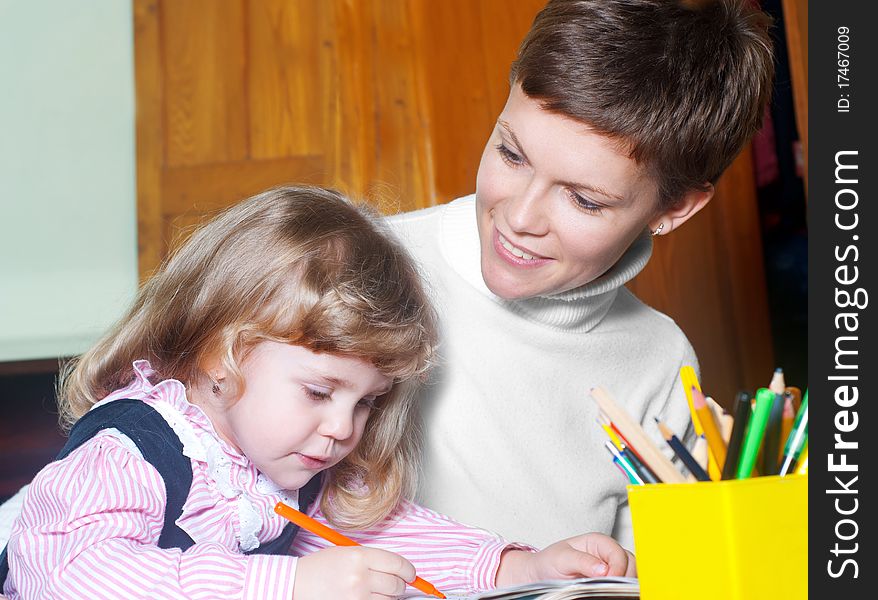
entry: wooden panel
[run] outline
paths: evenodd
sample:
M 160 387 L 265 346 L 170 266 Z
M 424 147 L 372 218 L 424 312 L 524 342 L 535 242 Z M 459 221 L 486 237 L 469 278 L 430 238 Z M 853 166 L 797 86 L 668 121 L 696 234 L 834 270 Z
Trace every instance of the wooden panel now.
M 373 150 L 376 154 L 376 169 L 372 179 L 383 184 L 378 188 L 370 188 L 370 195 L 378 202 L 392 202 L 397 199 L 400 210 L 409 210 L 429 205 L 430 186 L 425 178 L 425 159 L 429 133 L 425 127 L 426 116 L 419 104 L 418 83 L 421 68 L 415 64 L 416 48 L 408 3 L 404 1 L 375 0 L 372 4 L 371 24 L 373 22 L 373 71 L 377 76 L 372 85 L 372 93 L 375 100 L 376 137 L 373 143 Z
M 542 0 L 521 0 L 511 3 L 506 0 L 485 0 L 477 4 L 481 8 L 482 38 L 482 46 L 485 56 L 486 71 L 485 78 L 488 88 L 487 97 L 491 114 L 491 126 L 504 107 L 509 91 L 509 72 L 511 63 L 516 58 L 519 44 L 530 28 L 536 14 L 546 3 Z M 485 141 L 488 135 L 486 131 Z
M 244 35 L 246 24 L 242 3 L 238 0 L 188 0 L 184 2 L 162 2 L 162 26 L 166 152 L 166 164 L 173 166 L 245 159 L 248 154 L 247 131 L 248 111 L 244 80 L 245 54 Z
M 162 184 L 162 193 L 166 200 L 164 207 L 164 215 L 177 215 L 192 211 L 212 211 L 235 203 L 251 195 L 276 185 L 287 183 L 318 183 L 326 180 L 326 170 L 321 156 L 306 156 L 262 161 L 243 161 L 234 163 L 201 165 L 167 169 Z
M 335 100 L 336 118 L 333 129 L 333 162 L 336 168 L 334 184 L 353 196 L 368 198 L 386 212 L 428 206 L 433 195 L 430 156 L 427 151 L 430 143 L 423 106 L 425 100 L 417 61 L 422 47 L 415 42 L 409 3 L 401 0 L 372 0 L 357 2 L 338 0 L 335 4 L 335 21 L 337 52 L 331 66 L 337 91 Z
M 370 174 L 375 172 L 375 150 L 376 130 L 374 101 L 370 84 L 374 79 L 371 56 L 371 30 L 368 24 L 371 17 L 365 2 L 354 3 L 349 0 L 337 0 L 333 6 L 336 50 L 330 68 L 332 75 L 331 83 L 334 90 L 331 101 L 330 111 L 333 117 L 331 129 L 333 138 L 331 162 L 334 166 L 333 184 L 349 194 L 362 197 L 368 187 Z
M 328 92 L 323 74 L 327 69 L 327 60 L 323 42 L 330 35 L 327 30 L 331 15 L 316 2 L 290 2 L 286 0 L 267 0 L 249 3 L 249 17 L 247 86 L 250 103 L 247 116 L 250 126 L 250 159 L 274 158 L 305 154 L 319 154 L 323 152 L 327 121 L 325 98 Z
M 162 119 L 162 74 L 160 60 L 160 24 L 158 0 L 135 0 L 133 8 L 135 56 L 136 118 L 137 233 L 138 255 L 138 272 L 142 281 L 160 264 L 164 253 L 161 183 L 163 157 L 164 153 Z
M 492 120 L 500 113 L 493 113 L 487 101 L 487 71 L 484 54 L 480 51 L 482 30 L 479 3 L 435 3 L 417 2 L 419 27 L 424 37 L 424 59 L 431 118 L 430 132 L 436 182 L 437 200 L 444 202 L 475 190 L 476 173 L 481 152 L 490 132 Z
M 730 325 L 732 335 L 728 352 L 739 359 L 739 370 L 733 383 L 735 389 L 727 388 L 726 405 L 731 407 L 734 398 L 732 392 L 742 388 L 752 390 L 766 386 L 775 367 L 770 318 L 767 300 L 767 288 L 763 248 L 751 149 L 747 147 L 725 173 L 717 185 L 717 198 L 713 201 L 714 205 L 712 228 L 719 252 L 716 276 L 722 286 L 725 305 L 720 318 Z M 711 368 L 720 369 L 724 366 L 718 363 Z
M 804 163 L 804 173 L 803 180 L 807 194 L 808 172 L 808 4 L 807 0 L 783 0 L 782 4 L 789 62 L 793 86 L 793 93 L 797 127 L 802 147 Z
M 430 115 L 430 137 L 433 159 L 437 201 L 445 202 L 475 190 L 475 180 L 481 153 L 497 117 L 505 104 L 509 89 L 508 81 L 509 67 L 516 54 L 518 43 L 527 31 L 536 13 L 545 4 L 544 0 L 531 0 L 512 3 L 499 0 L 466 3 L 454 2 L 435 3 L 420 0 L 411 4 L 417 12 L 415 19 L 424 46 L 423 65 L 428 93 L 426 101 Z

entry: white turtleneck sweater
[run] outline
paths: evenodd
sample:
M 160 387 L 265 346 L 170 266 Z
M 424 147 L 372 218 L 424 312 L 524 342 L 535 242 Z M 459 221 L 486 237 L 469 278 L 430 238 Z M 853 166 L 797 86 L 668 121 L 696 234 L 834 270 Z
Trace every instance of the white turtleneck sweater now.
M 434 298 L 441 325 L 440 363 L 420 395 L 425 441 L 419 503 L 463 522 L 490 529 L 510 539 L 541 547 L 576 534 L 597 531 L 613 535 L 626 548 L 633 549 L 633 536 L 625 488 L 627 481 L 603 446 L 607 436 L 596 420 L 599 410 L 589 395 L 591 387 L 602 386 L 638 420 L 661 448 L 665 446 L 652 417 L 658 416 L 679 435 L 691 436 L 688 405 L 678 376 L 681 365 L 698 365 L 687 338 L 670 318 L 644 305 L 623 286 L 642 269 L 651 255 L 652 242 L 648 235 L 638 239 L 611 270 L 585 286 L 558 295 L 509 301 L 490 293 L 481 276 L 474 194 L 438 207 L 393 216 L 387 220 L 419 264 Z

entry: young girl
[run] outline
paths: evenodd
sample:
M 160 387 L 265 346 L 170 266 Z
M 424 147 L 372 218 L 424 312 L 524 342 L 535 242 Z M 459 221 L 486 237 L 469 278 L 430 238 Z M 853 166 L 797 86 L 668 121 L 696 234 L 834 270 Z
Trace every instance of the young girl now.
M 74 426 L 63 458 L 45 467 L 31 484 L 8 547 L 9 573 L 2 591 L 10 598 L 288 598 L 307 599 L 395 597 L 417 574 L 441 588 L 471 591 L 537 579 L 634 573 L 634 559 L 608 537 L 593 533 L 557 543 L 540 552 L 460 524 L 406 501 L 414 486 L 416 454 L 411 390 L 434 356 L 434 318 L 414 268 L 404 252 L 384 234 L 375 218 L 329 190 L 290 187 L 267 191 L 228 210 L 194 234 L 140 292 L 131 310 L 101 341 L 67 370 L 59 393 L 62 418 Z M 272 510 L 281 500 L 349 532 L 364 547 L 335 547 L 305 531 L 296 531 Z

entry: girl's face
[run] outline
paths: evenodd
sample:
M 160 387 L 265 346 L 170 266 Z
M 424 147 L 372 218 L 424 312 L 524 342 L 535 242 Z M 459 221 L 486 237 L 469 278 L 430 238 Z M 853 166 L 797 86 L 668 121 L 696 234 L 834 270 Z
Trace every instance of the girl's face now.
M 200 403 L 210 417 L 219 435 L 251 460 L 260 471 L 285 489 L 299 489 L 319 472 L 335 465 L 350 453 L 361 439 L 366 422 L 376 398 L 390 390 L 393 381 L 369 362 L 347 356 L 313 352 L 301 346 L 265 341 L 253 347 L 241 366 L 246 389 L 239 399 L 218 410 L 219 402 Z
M 543 110 L 538 102 L 526 96 L 518 86 L 514 86 L 483 153 L 477 177 L 477 217 L 481 248 L 481 271 L 487 287 L 498 296 L 511 299 L 553 294 L 576 288 L 595 279 L 612 267 L 634 241 L 654 220 L 657 227 L 660 216 L 655 186 L 632 159 L 619 151 L 611 140 L 596 133 L 580 122 Z

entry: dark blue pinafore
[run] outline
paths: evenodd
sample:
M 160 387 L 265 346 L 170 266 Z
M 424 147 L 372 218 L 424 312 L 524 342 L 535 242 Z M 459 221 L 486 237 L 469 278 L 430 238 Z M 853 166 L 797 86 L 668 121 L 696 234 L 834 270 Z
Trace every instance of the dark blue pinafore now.
M 178 548 L 184 551 L 195 543 L 190 536 L 176 524 L 189 493 L 193 477 L 190 459 L 183 454 L 183 445 L 174 431 L 157 411 L 143 401 L 131 399 L 119 399 L 100 406 L 83 415 L 72 428 L 67 442 L 55 459 L 59 461 L 101 431 L 113 427 L 131 439 L 139 449 L 145 459 L 155 467 L 165 483 L 167 499 L 164 516 L 164 525 L 157 544 L 162 549 Z M 296 524 L 289 522 L 279 537 L 244 554 L 286 554 L 299 528 Z M 322 481 L 322 477 L 314 477 L 299 493 L 300 510 L 307 511 L 319 492 Z M 0 591 L 8 574 L 7 550 L 4 546 L 0 560 Z

